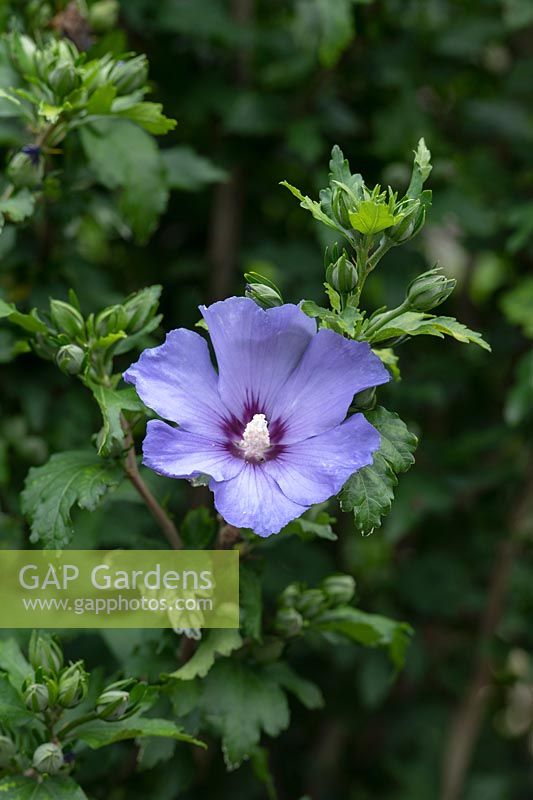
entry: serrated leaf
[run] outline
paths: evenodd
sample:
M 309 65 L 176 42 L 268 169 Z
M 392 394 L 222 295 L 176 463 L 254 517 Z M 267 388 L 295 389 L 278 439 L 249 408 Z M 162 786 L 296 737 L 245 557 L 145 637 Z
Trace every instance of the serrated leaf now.
M 232 629 L 214 629 L 203 639 L 194 654 L 185 665 L 172 673 L 168 677 L 186 681 L 192 680 L 197 677 L 205 677 L 216 661 L 217 655 L 226 657 L 242 646 L 243 642 L 238 630 Z
M 14 304 L 8 303 L 0 298 L 0 319 L 7 318 L 12 323 L 17 325 L 27 331 L 33 333 L 44 333 L 48 331 L 46 324 L 39 319 L 37 315 L 37 311 L 33 310 L 30 314 L 25 314 L 17 310 Z
M 73 736 L 84 742 L 92 749 L 97 749 L 121 741 L 146 737 L 164 737 L 196 745 L 205 748 L 205 744 L 190 735 L 172 721 L 163 719 L 136 717 L 131 717 L 127 719 L 111 722 L 100 720 L 94 720 L 81 725 L 73 731 Z
M 0 720 L 4 723 L 15 726 L 24 725 L 33 717 L 26 707 L 21 696 L 11 683 L 6 675 L 0 675 Z
M 285 662 L 278 662 L 267 667 L 267 672 L 285 689 L 296 697 L 304 707 L 310 710 L 315 710 L 324 707 L 324 697 L 319 687 L 315 684 L 299 675 Z
M 165 168 L 167 184 L 170 188 L 188 191 L 197 191 L 212 183 L 225 182 L 229 177 L 227 172 L 205 157 L 200 155 L 190 148 L 181 146 L 164 150 L 160 153 Z
M 32 215 L 35 207 L 35 195 L 28 189 L 21 189 L 9 198 L 0 200 L 0 213 L 14 223 L 19 223 Z
M 149 133 L 153 135 L 162 135 L 174 129 L 177 124 L 176 120 L 166 117 L 162 112 L 162 104 L 153 102 L 140 102 L 116 112 L 119 116 L 129 120 L 140 126 Z
M 202 697 L 202 707 L 209 722 L 221 736 L 224 755 L 228 768 L 235 768 L 246 759 L 259 743 L 262 732 L 275 737 L 289 726 L 289 709 L 285 693 L 276 680 L 265 671 L 256 667 L 252 668 L 242 662 L 223 660 L 216 663 L 206 678 L 205 690 Z
M 301 207 L 311 212 L 314 218 L 331 228 L 345 235 L 346 232 L 333 220 L 324 213 L 319 202 L 313 200 L 309 197 L 302 194 L 300 190 L 290 184 L 286 181 L 282 181 L 281 185 L 286 187 L 300 202 Z
M 130 226 L 136 238 L 142 243 L 146 241 L 155 228 L 159 216 L 166 207 L 168 196 L 165 174 L 159 151 L 152 137 L 133 122 L 123 119 L 103 119 L 80 129 L 81 140 L 90 166 L 99 182 L 110 189 L 120 189 L 119 207 L 126 221 Z
M 438 317 L 422 312 L 405 312 L 378 329 L 369 339 L 373 343 L 403 336 L 432 335 L 443 339 L 446 334 L 463 343 L 473 343 L 490 352 L 491 346 L 485 341 L 480 333 L 473 331 L 452 317 Z
M 337 633 L 353 641 L 368 647 L 387 647 L 392 661 L 398 669 L 404 664 L 406 651 L 412 631 L 408 624 L 395 621 L 379 615 L 370 614 L 349 606 L 342 606 L 324 612 L 312 621 L 312 627 L 323 632 Z
M 73 779 L 66 777 L 48 777 L 43 780 L 39 781 L 29 777 L 19 776 L 9 776 L 0 780 L 0 799 L 5 800 L 87 800 L 87 796 Z
M 31 468 L 26 479 L 25 488 L 21 495 L 21 510 L 31 519 L 31 542 L 41 541 L 46 548 L 61 549 L 69 543 L 73 534 L 71 514 L 73 507 L 77 506 L 83 509 L 94 510 L 109 490 L 117 486 L 122 481 L 123 473 L 118 465 L 100 458 L 92 450 L 79 450 L 54 454 L 45 465 Z
M 504 313 L 508 320 L 513 324 L 521 327 L 525 336 L 529 338 L 533 338 L 533 278 L 529 277 L 522 280 L 516 287 L 505 293 L 501 301 L 501 306 Z
M 409 431 L 398 415 L 378 406 L 365 414 L 367 420 L 379 431 L 381 438 L 380 448 L 374 455 L 373 463 L 352 475 L 344 486 L 340 494 L 341 508 L 345 511 L 354 511 L 356 528 L 364 535 L 370 534 L 375 528 L 380 526 L 382 517 L 389 512 L 394 495 L 394 489 L 398 481 L 397 475 L 408 470 L 414 462 L 413 454 L 418 442 L 417 437 Z
M 32 674 L 33 670 L 31 666 L 25 657 L 18 643 L 13 639 L 0 640 L 0 670 L 5 671 L 10 681 L 14 687 L 19 689 L 26 678 Z
M 103 420 L 103 425 L 98 452 L 98 455 L 109 454 L 115 444 L 123 444 L 124 434 L 121 424 L 121 415 L 123 411 L 143 411 L 144 407 L 134 389 L 130 387 L 123 389 L 113 389 L 97 384 L 89 384 L 100 409 Z
M 364 235 L 373 235 L 393 226 L 401 219 L 401 215 L 395 215 L 391 213 L 387 205 L 370 200 L 363 200 L 358 205 L 357 210 L 349 213 L 350 222 L 353 228 Z

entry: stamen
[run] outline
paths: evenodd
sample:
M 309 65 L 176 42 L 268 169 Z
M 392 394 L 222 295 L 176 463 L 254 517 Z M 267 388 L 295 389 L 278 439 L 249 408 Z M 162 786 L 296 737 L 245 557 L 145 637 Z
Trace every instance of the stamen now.
M 242 440 L 238 443 L 244 452 L 244 457 L 248 460 L 259 461 L 263 461 L 265 452 L 270 448 L 270 438 L 267 421 L 264 414 L 255 414 L 250 422 L 246 425 Z

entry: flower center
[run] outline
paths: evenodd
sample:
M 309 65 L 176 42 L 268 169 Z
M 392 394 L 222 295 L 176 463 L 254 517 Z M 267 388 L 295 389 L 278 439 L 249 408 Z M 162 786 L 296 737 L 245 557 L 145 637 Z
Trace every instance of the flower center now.
M 250 422 L 249 421 L 244 430 L 242 440 L 238 443 L 244 452 L 244 457 L 248 460 L 259 461 L 263 461 L 265 452 L 270 448 L 270 438 L 267 421 L 264 414 L 255 414 Z

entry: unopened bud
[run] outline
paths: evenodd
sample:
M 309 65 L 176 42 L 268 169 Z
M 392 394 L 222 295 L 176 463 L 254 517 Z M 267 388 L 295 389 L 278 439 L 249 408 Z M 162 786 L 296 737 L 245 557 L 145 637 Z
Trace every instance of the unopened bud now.
M 76 375 L 80 373 L 82 369 L 85 357 L 83 349 L 76 345 L 65 345 L 60 348 L 56 355 L 56 361 L 57 365 L 65 374 L 72 375 Z
M 29 659 L 32 666 L 35 670 L 41 669 L 46 674 L 57 674 L 63 666 L 63 655 L 61 647 L 57 640 L 49 636 L 37 633 L 35 630 L 32 634 L 29 645 Z
M 302 592 L 302 588 L 300 584 L 296 583 L 292 583 L 287 586 L 280 595 L 279 598 L 280 605 L 286 607 L 294 607 Z
M 127 299 L 122 305 L 127 317 L 127 332 L 131 334 L 140 331 L 154 316 L 157 311 L 161 287 L 156 285 L 148 287 L 136 293 Z
M 17 747 L 14 741 L 7 736 L 3 735 L 0 735 L 0 770 L 10 766 L 17 754 Z
M 52 742 L 48 742 L 41 745 L 34 751 L 32 765 L 39 773 L 47 773 L 51 775 L 57 774 L 64 767 L 64 758 L 62 748 L 57 744 Z
M 85 699 L 88 689 L 88 677 L 81 661 L 71 665 L 62 673 L 59 681 L 58 700 L 59 704 L 65 708 L 72 708 L 78 705 Z
M 112 721 L 119 720 L 127 712 L 130 702 L 130 694 L 128 691 L 116 689 L 110 689 L 103 692 L 97 700 L 96 709 L 101 719 Z
M 63 332 L 74 338 L 85 337 L 85 323 L 83 318 L 79 311 L 73 306 L 63 301 L 57 300 L 50 300 L 50 312 L 53 323 Z
M 41 712 L 47 709 L 49 705 L 49 691 L 46 685 L 38 683 L 35 683 L 28 685 L 24 692 L 24 700 L 27 708 L 35 712 Z
M 48 81 L 50 87 L 58 98 L 62 99 L 73 91 L 78 87 L 80 80 L 75 67 L 73 63 L 66 61 L 59 64 L 53 68 L 49 76 Z
M 41 157 L 41 149 L 36 145 L 26 145 L 12 157 L 7 167 L 7 176 L 16 188 L 34 188 L 38 186 L 42 183 L 44 172 L 44 163 Z
M 22 75 L 30 77 L 35 74 L 35 54 L 37 49 L 33 40 L 29 36 L 13 33 L 10 40 L 10 47 L 11 55 L 16 66 Z
M 118 304 L 107 308 L 102 311 L 96 316 L 95 323 L 95 333 L 99 336 L 105 336 L 111 333 L 116 333 L 125 329 L 128 323 L 128 316 L 124 308 Z
M 407 299 L 411 309 L 422 312 L 428 311 L 444 302 L 452 292 L 456 284 L 455 278 L 448 278 L 436 269 L 435 269 L 418 276 L 409 286 L 407 292 Z
M 245 292 L 245 296 L 255 301 L 260 306 L 265 309 L 283 305 L 283 300 L 279 292 L 271 287 L 264 284 L 254 283 L 246 284 Z
M 115 25 L 117 20 L 119 9 L 119 5 L 118 0 L 99 0 L 89 6 L 89 23 L 92 31 L 96 33 L 104 33 L 112 29 Z
M 350 228 L 350 220 L 349 213 L 353 208 L 353 202 L 351 203 L 345 191 L 341 187 L 337 187 L 333 190 L 332 201 L 332 207 L 333 213 L 339 223 L 345 228 Z
M 294 608 L 282 608 L 277 612 L 274 625 L 276 633 L 286 638 L 290 638 L 298 635 L 303 630 L 304 622 L 302 615 Z
M 329 284 L 337 291 L 341 294 L 348 294 L 356 288 L 358 280 L 358 275 L 356 267 L 348 258 L 347 254 L 343 253 L 335 263 L 329 265 L 326 271 L 326 278 Z
M 356 394 L 352 401 L 352 405 L 359 410 L 366 411 L 372 409 L 376 404 L 377 398 L 376 387 L 370 387 Z
M 119 94 L 126 95 L 131 93 L 141 88 L 146 84 L 148 75 L 148 66 L 146 56 L 140 55 L 125 61 L 117 61 L 114 65 L 110 72 L 109 79 L 113 82 L 117 89 Z
M 325 608 L 325 594 L 319 589 L 306 589 L 300 596 L 296 605 L 297 610 L 306 618 L 312 618 Z
M 330 575 L 322 582 L 322 589 L 328 600 L 334 605 L 347 604 L 352 600 L 355 594 L 355 581 L 352 576 L 344 574 Z

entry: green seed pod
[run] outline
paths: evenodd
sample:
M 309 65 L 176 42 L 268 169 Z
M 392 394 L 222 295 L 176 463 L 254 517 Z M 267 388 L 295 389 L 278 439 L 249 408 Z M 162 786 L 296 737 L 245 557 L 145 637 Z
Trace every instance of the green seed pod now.
M 130 694 L 128 691 L 116 689 L 108 689 L 103 692 L 97 700 L 96 707 L 97 712 L 101 718 L 110 721 L 115 721 L 120 719 L 128 710 L 130 702 Z
M 32 666 L 35 670 L 41 668 L 44 674 L 57 674 L 61 669 L 63 665 L 63 655 L 61 647 L 57 640 L 49 636 L 33 631 L 29 645 L 29 659 Z
M 78 705 L 85 699 L 88 689 L 88 675 L 84 668 L 82 660 L 67 667 L 60 676 L 58 694 L 58 701 L 61 706 L 65 708 L 72 708 Z
M 34 752 L 32 762 L 33 766 L 38 772 L 53 775 L 58 774 L 64 765 L 64 756 L 61 746 L 52 742 L 48 742 L 39 746 Z
M 304 625 L 304 621 L 302 615 L 294 608 L 282 608 L 277 612 L 274 624 L 275 631 L 281 636 L 285 638 L 290 638 L 296 636 L 301 633 Z
M 107 308 L 102 311 L 96 316 L 95 323 L 95 333 L 99 336 L 105 336 L 111 333 L 116 333 L 125 329 L 128 323 L 128 316 L 123 307 L 119 305 L 115 305 Z
M 15 743 L 12 739 L 4 735 L 0 735 L 0 770 L 9 767 L 17 755 L 17 747 Z
M 125 61 L 117 61 L 111 70 L 109 77 L 116 87 L 119 94 L 126 95 L 131 93 L 141 88 L 146 84 L 148 76 L 148 64 L 145 55 L 140 55 Z
M 434 269 L 419 276 L 414 280 L 410 284 L 407 291 L 407 299 L 411 309 L 422 312 L 428 311 L 444 302 L 452 292 L 456 284 L 456 280 L 452 278 L 448 278 L 436 269 Z
M 341 574 L 328 576 L 322 583 L 322 589 L 328 600 L 334 605 L 347 604 L 352 600 L 355 594 L 355 580 L 351 575 Z
M 44 162 L 41 156 L 41 151 L 39 147 L 34 145 L 27 145 L 13 156 L 7 166 L 7 176 L 16 188 L 35 188 L 41 184 L 44 176 Z
M 326 271 L 326 279 L 331 286 L 341 294 L 348 294 L 356 288 L 358 281 L 358 275 L 356 267 L 348 258 L 347 254 L 344 252 L 337 260 L 336 262 L 329 265 Z
M 48 687 L 44 684 L 36 683 L 32 683 L 25 688 L 24 695 L 24 700 L 27 708 L 35 712 L 42 712 L 48 708 L 50 699 Z
M 56 361 L 57 365 L 65 374 L 72 375 L 76 375 L 81 372 L 85 358 L 85 354 L 82 348 L 76 345 L 65 345 L 58 350 L 56 356 Z
M 325 608 L 326 600 L 324 593 L 319 589 L 306 589 L 301 595 L 296 604 L 297 610 L 306 618 L 313 618 Z
M 73 91 L 79 86 L 80 80 L 75 67 L 73 63 L 67 61 L 58 64 L 52 70 L 48 78 L 48 84 L 58 98 L 62 99 Z
M 83 318 L 79 311 L 73 306 L 63 301 L 57 300 L 50 300 L 50 309 L 51 319 L 58 329 L 64 332 L 73 338 L 85 338 L 85 323 Z

